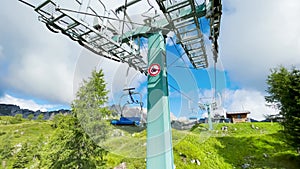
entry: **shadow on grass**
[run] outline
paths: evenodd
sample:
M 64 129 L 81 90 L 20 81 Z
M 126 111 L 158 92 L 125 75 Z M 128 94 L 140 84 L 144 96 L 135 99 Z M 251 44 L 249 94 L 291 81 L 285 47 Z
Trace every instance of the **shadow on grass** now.
M 300 167 L 300 156 L 295 153 L 291 147 L 287 146 L 283 141 L 283 135 L 280 133 L 273 134 L 269 134 L 260 136 L 246 137 L 218 137 L 217 139 L 220 141 L 221 145 L 216 145 L 215 147 L 219 155 L 223 157 L 225 162 L 231 164 L 237 168 L 242 168 L 243 165 L 247 164 L 250 166 L 247 168 L 270 168 L 299 169 Z
M 112 124 L 112 127 L 117 129 L 125 131 L 131 134 L 144 131 L 146 128 L 145 126 L 141 127 L 142 126 L 136 126 L 132 125 L 131 127 L 131 125 L 125 126 L 116 126 L 118 125 L 114 126 Z

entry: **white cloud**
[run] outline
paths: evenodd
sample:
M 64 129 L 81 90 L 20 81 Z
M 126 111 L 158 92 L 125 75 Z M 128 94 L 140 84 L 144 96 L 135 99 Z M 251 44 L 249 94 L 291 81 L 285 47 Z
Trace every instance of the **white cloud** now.
M 167 35 L 166 41 L 166 45 L 171 46 L 176 45 L 176 36 L 174 32 L 175 31 L 170 31 Z M 181 50 L 183 53 L 183 50 L 181 47 L 182 50 Z
M 7 94 L 4 95 L 4 96 L 0 98 L 0 103 L 3 104 L 12 104 L 20 106 L 20 108 L 25 109 L 27 109 L 35 111 L 39 110 L 43 111 L 47 111 L 47 110 L 58 106 L 56 105 L 43 105 L 39 104 L 32 100 L 27 100 L 14 97 Z
M 9 67 L 9 75 L 4 80 L 12 87 L 23 92 L 51 100 L 55 102 L 62 102 L 66 103 L 70 102 L 72 94 L 72 86 L 73 66 L 71 62 L 75 62 L 71 60 L 68 62 L 67 60 L 73 58 L 67 58 L 71 56 L 53 52 L 45 49 L 45 52 L 30 51 L 34 53 L 28 55 L 24 53 L 23 57 L 20 58 L 19 62 L 12 63 Z
M 89 51 L 87 55 L 91 55 L 89 63 L 94 62 L 85 66 L 89 68 L 82 68 L 85 70 L 77 70 L 80 63 L 75 63 L 85 59 L 81 58 L 82 53 L 87 53 L 85 50 L 81 53 L 82 47 L 61 34 L 54 34 L 46 29 L 43 23 L 39 22 L 37 18 L 38 15 L 29 7 L 17 1 L 8 1 L 0 7 L 0 17 L 6 24 L 1 27 L 0 39 L 3 43 L 0 52 L 5 48 L 6 53 L 0 57 L 6 59 L 5 76 L 1 74 L 0 79 L 1 86 L 5 86 L 4 91 L 12 89 L 24 94 L 38 98 L 45 99 L 55 103 L 63 103 L 67 104 L 71 102 L 74 94 L 78 88 L 78 83 L 82 82 L 82 78 L 87 78 L 90 74 L 91 70 L 98 66 L 104 69 L 105 77 L 109 87 L 113 86 L 113 91 L 122 91 L 126 77 L 121 75 L 126 72 L 127 64 L 121 66 L 117 63 L 103 59 L 98 59 L 102 57 L 93 55 Z M 128 85 L 132 85 L 136 87 L 145 80 L 144 76 L 140 77 L 139 72 L 130 70 L 128 77 Z M 106 1 L 107 9 L 114 9 L 123 4 L 119 2 L 113 3 Z M 63 7 L 74 9 L 74 2 L 70 2 L 60 1 L 59 4 Z M 6 6 L 14 6 L 19 13 L 11 13 L 11 9 Z M 144 8 L 131 8 L 130 10 L 136 12 L 142 12 Z M 40 4 L 42 0 L 28 0 L 35 5 Z M 100 10 L 103 10 L 98 1 L 93 1 L 93 3 L 98 3 L 95 7 Z M 137 4 L 138 7 L 143 4 Z
M 240 84 L 241 87 L 246 87 L 263 91 L 265 88 L 265 79 L 269 73 L 269 69 L 281 64 L 288 66 L 293 65 L 300 66 L 300 50 L 299 46 L 300 38 L 300 22 L 297 22 L 300 16 L 300 1 L 296 0 L 280 1 L 282 0 L 242 0 L 230 0 L 224 1 L 223 16 L 221 25 L 220 44 L 220 50 L 223 64 L 225 68 L 229 73 L 230 78 L 234 81 Z
M 69 103 L 72 98 L 72 81 L 74 68 L 78 53 L 80 50 L 79 45 L 72 42 L 64 36 L 51 33 L 42 23 L 38 22 L 36 13 L 31 9 L 17 1 L 9 1 L 0 7 L 1 8 L 0 16 L 5 24 L 1 26 L 1 30 L 0 37 L 1 41 L 6 43 L 1 44 L 6 52 L 5 53 L 4 62 L 8 64 L 3 68 L 6 74 L 0 77 L 2 83 L 3 83 L 7 91 L 11 89 L 36 98 L 46 99 L 55 103 Z M 18 11 L 18 13 L 11 13 L 11 9 L 4 6 L 14 6 L 14 9 Z
M 60 34 L 54 34 L 47 30 L 45 26 L 37 20 L 37 15 L 33 10 L 17 1 L 6 1 L 0 7 L 0 19 L 6 24 L 1 25 L 0 40 L 0 58 L 7 64 L 4 72 L 8 72 L 4 75 L 0 73 L 1 77 L 0 85 L 7 88 L 2 90 L 7 90 L 12 89 L 28 95 L 49 100 L 58 103 L 69 103 L 73 97 L 73 88 L 76 90 L 81 79 L 87 77 L 93 67 L 100 67 L 104 69 L 105 77 L 110 91 L 120 91 L 124 88 L 127 66 L 101 59 L 94 59 L 89 57 L 87 63 L 94 61 L 93 64 L 85 64 L 89 68 L 77 71 L 79 62 L 84 61 L 80 52 L 82 48 L 67 37 Z M 240 84 L 240 88 L 253 88 L 250 90 L 243 89 L 235 91 L 227 91 L 230 99 L 234 101 L 228 104 L 228 108 L 238 108 L 238 105 L 243 104 L 246 109 L 249 106 L 254 114 L 265 111 L 263 95 L 260 91 L 265 90 L 265 80 L 270 68 L 279 64 L 300 66 L 300 22 L 297 21 L 300 15 L 300 1 L 292 0 L 285 2 L 278 0 L 246 0 L 242 1 L 236 0 L 223 1 L 224 9 L 221 27 L 220 42 L 220 58 L 229 75 L 235 82 Z M 185 79 L 191 75 L 186 76 L 171 69 L 169 73 L 176 79 L 181 90 L 187 93 L 191 90 L 191 86 L 197 83 L 193 76 L 191 81 Z M 145 77 L 136 76 L 136 72 L 131 70 L 128 78 L 132 86 L 136 87 L 143 82 Z M 130 13 L 142 13 L 145 9 L 143 1 L 128 9 Z M 122 4 L 118 1 L 105 1 L 108 9 L 114 9 Z M 186 60 L 186 56 L 183 60 L 178 60 L 179 64 Z M 194 84 L 186 85 L 187 81 Z M 19 12 L 12 13 L 12 9 Z M 155 1 L 150 1 L 155 5 Z M 194 94 L 196 98 L 199 95 Z M 220 70 L 223 70 L 222 65 Z M 62 1 L 66 3 L 71 2 Z
M 255 90 L 239 89 L 237 90 L 225 90 L 222 95 L 222 99 L 224 108 L 228 111 L 241 111 L 246 110 L 250 111 L 249 117 L 257 120 L 261 120 L 265 119 L 264 115 L 274 114 L 278 113 L 278 112 L 271 108 L 266 106 L 265 103 L 266 103 L 264 97 L 265 96 L 262 92 Z
M 137 87 L 146 80 L 145 76 L 131 69 L 126 76 L 127 65 L 122 65 L 104 59 L 100 59 L 96 56 L 90 53 L 86 54 L 86 51 L 80 53 L 81 48 L 78 44 L 73 42 L 65 36 L 58 34 L 54 34 L 47 30 L 43 23 L 38 22 L 36 13 L 29 7 L 17 1 L 9 1 L 2 5 L 0 12 L 0 16 L 6 24 L 2 26 L 0 36 L 1 42 L 7 42 L 2 46 L 7 52 L 5 57 L 8 64 L 5 77 L 1 76 L 1 82 L 8 90 L 12 89 L 24 94 L 39 98 L 45 99 L 57 103 L 69 103 L 73 98 L 74 93 L 78 88 L 78 84 L 82 81 L 82 77 L 86 79 L 90 74 L 90 71 L 96 67 L 100 67 L 104 70 L 106 82 L 110 91 L 117 93 L 125 87 L 124 85 Z M 127 9 L 129 14 L 134 16 L 139 13 L 145 12 L 145 3 L 138 3 Z M 103 1 L 107 5 L 107 9 L 114 9 L 123 4 L 119 2 L 113 2 Z M 59 1 L 60 7 L 73 8 L 75 2 L 71 2 Z M 18 10 L 18 14 L 14 14 L 5 6 L 13 6 Z M 98 1 L 91 1 L 98 4 L 93 6 L 100 10 L 103 10 Z M 28 1 L 36 5 L 41 3 L 41 0 L 30 0 Z M 146 18 L 134 17 L 134 22 L 140 22 Z M 81 63 L 85 59 L 91 59 L 84 62 L 93 64 L 83 64 L 85 68 L 80 67 Z M 158 9 L 155 1 L 150 2 Z M 90 57 L 82 58 L 82 53 L 86 56 L 91 55 Z
M 106 87 L 109 92 L 108 96 L 110 104 L 119 104 L 119 99 L 123 93 L 126 93 L 122 90 L 125 88 L 129 88 L 133 87 L 137 89 L 146 81 L 146 76 L 137 71 L 130 67 L 128 70 L 128 64 L 124 63 L 124 64 L 109 60 L 105 58 L 96 55 L 84 49 L 78 58 L 77 63 L 75 69 L 73 84 L 73 88 L 74 94 L 78 89 L 83 79 L 87 80 L 90 76 L 92 70 L 97 69 L 97 70 L 102 69 L 104 74 L 104 78 L 106 83 Z M 142 89 L 142 93 L 146 91 Z M 135 91 L 139 92 L 138 90 Z
M 221 93 L 217 95 L 216 102 L 219 106 L 217 110 L 212 112 L 212 117 L 216 111 L 217 112 L 222 115 L 225 115 L 226 111 L 242 111 L 247 110 L 251 112 L 248 117 L 252 118 L 256 120 L 261 120 L 265 119 L 264 115 L 277 114 L 278 114 L 278 111 L 269 107 L 265 105 L 265 97 L 264 99 L 265 94 L 257 90 L 249 89 L 241 89 L 233 90 L 225 89 Z M 200 103 L 207 104 L 209 104 L 213 102 L 213 90 L 203 90 L 200 95 Z M 207 117 L 207 114 L 205 110 L 201 117 Z

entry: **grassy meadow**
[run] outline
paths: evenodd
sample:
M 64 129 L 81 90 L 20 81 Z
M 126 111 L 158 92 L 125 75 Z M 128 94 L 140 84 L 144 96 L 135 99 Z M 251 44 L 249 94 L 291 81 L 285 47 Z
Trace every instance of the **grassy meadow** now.
M 283 128 L 277 123 L 266 123 L 259 122 L 255 123 L 248 123 L 230 124 L 226 123 L 214 124 L 214 130 L 210 131 L 207 130 L 208 126 L 204 124 L 195 125 L 190 131 L 183 131 L 173 130 L 173 141 L 174 161 L 177 169 L 192 169 L 196 168 L 209 169 L 255 168 L 268 169 L 296 169 L 300 168 L 300 158 L 294 149 L 284 142 L 284 135 L 280 132 Z M 23 119 L 20 121 L 14 121 L 13 117 L 6 117 L 2 116 L 0 119 L 0 150 L 1 168 L 17 168 L 17 162 L 24 160 L 27 164 L 27 168 L 41 168 L 39 165 L 43 159 L 43 155 L 50 150 L 46 149 L 48 142 L 55 131 L 52 121 L 36 121 Z M 122 134 L 112 137 L 100 145 L 110 151 L 105 157 L 106 163 L 104 168 L 111 169 L 125 162 L 127 168 L 132 169 L 145 168 L 146 164 L 145 155 L 146 157 L 146 131 L 142 130 L 134 131 L 131 126 L 127 128 L 117 127 L 110 126 L 113 131 L 117 131 Z M 21 147 L 27 147 L 26 152 L 20 153 L 23 151 Z M 221 130 L 222 126 L 227 126 L 227 130 Z

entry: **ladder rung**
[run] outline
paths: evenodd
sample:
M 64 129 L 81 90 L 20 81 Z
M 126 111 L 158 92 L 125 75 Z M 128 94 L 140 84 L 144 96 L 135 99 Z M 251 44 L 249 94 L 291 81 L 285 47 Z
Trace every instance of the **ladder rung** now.
M 126 52 L 125 50 L 120 50 L 122 51 L 116 50 L 111 50 L 110 52 L 114 53 L 115 54 L 120 54 Z
M 167 12 L 171 12 L 179 9 L 187 6 L 191 4 L 190 3 L 189 0 L 185 1 L 183 1 L 175 4 L 171 6 L 166 9 Z
M 195 55 L 195 53 L 191 54 L 189 52 L 190 57 L 194 62 L 197 61 L 202 61 L 203 57 L 203 54 L 201 54 Z M 196 58 L 198 59 L 195 59 Z M 200 58 L 202 59 L 199 59 Z
M 88 43 L 90 43 L 94 42 L 103 38 L 104 37 L 98 36 L 93 38 L 92 37 L 91 41 L 88 41 Z
M 187 22 L 189 22 L 193 21 L 194 23 L 194 18 L 192 17 L 190 18 L 184 19 L 180 21 L 174 22 L 175 27 L 177 24 L 177 26 L 183 24 Z
M 199 52 L 190 52 L 188 51 L 189 54 L 193 56 L 194 59 L 201 59 L 203 55 L 206 55 L 205 51 Z
M 184 32 L 179 32 L 179 34 L 184 34 L 188 33 L 199 30 L 197 28 L 195 29 L 191 29 Z
M 200 65 L 206 65 L 206 62 L 204 61 L 202 62 L 194 62 L 195 64 Z
M 110 52 L 115 50 L 119 47 L 115 46 L 113 47 L 109 49 L 108 48 L 108 52 Z
M 204 64 L 206 62 L 204 61 L 201 61 L 197 62 L 193 62 L 196 64 Z
M 202 51 L 205 51 L 201 48 L 195 48 L 197 49 L 192 49 L 187 52 L 191 53 L 194 53 Z
M 128 55 L 126 56 L 122 57 L 125 59 L 135 59 L 134 55 Z
M 126 52 L 128 52 L 123 49 L 118 47 L 119 46 L 113 45 L 115 46 L 111 46 L 107 47 L 109 51 L 118 51 L 118 53 Z
M 194 62 L 198 62 L 201 61 L 206 60 L 206 54 L 202 53 L 203 54 L 196 55 L 190 54 L 190 56 Z
M 200 54 L 202 55 L 194 56 L 192 57 L 194 62 L 197 62 L 206 60 L 205 56 L 206 58 L 206 54 Z
M 190 18 L 194 17 L 192 13 L 185 15 L 182 16 L 182 15 L 175 17 L 177 18 L 172 18 L 170 14 L 169 16 L 170 18 L 173 22 L 184 18 L 187 19 L 185 18 Z
M 184 43 L 190 41 L 195 40 L 199 38 L 198 36 L 190 36 L 187 38 L 182 38 L 181 42 Z
M 50 1 L 46 1 L 44 2 L 40 5 L 35 8 L 35 9 L 33 10 L 38 11 L 49 3 L 52 3 L 50 4 L 54 6 L 56 5 L 52 2 Z M 42 11 L 43 11 L 43 10 L 42 9 Z
M 201 59 L 203 55 L 206 55 L 205 51 L 203 50 L 200 52 L 189 52 L 190 55 L 193 55 L 193 58 L 196 59 Z
M 81 24 L 77 22 L 74 23 L 67 26 L 67 29 L 64 30 L 66 31 L 75 27 Z
M 105 46 L 113 44 L 109 41 L 108 41 L 105 43 L 101 44 L 101 46 Z M 111 47 L 115 46 L 114 43 Z
M 174 25 L 176 29 L 178 29 L 189 26 L 190 25 L 194 25 L 195 24 L 194 21 L 191 21 L 187 22 L 183 24 L 180 24 L 176 25 L 178 24 Z
M 90 33 L 94 31 L 90 30 L 84 33 L 79 35 L 79 37 L 81 37 Z
M 64 14 L 62 14 L 50 21 L 50 23 L 53 23 L 57 21 L 67 15 Z
M 113 43 L 109 41 L 105 42 L 107 43 L 99 44 L 100 45 L 103 47 L 105 47 L 109 52 L 109 50 L 113 50 L 119 48 L 118 46 L 117 46 Z M 124 49 L 120 48 L 120 49 L 124 51 Z
M 199 49 L 206 50 L 203 48 L 205 48 L 203 44 L 199 43 L 192 43 L 194 44 L 186 45 L 185 44 L 185 48 L 190 51 L 193 52 L 193 50 Z
M 188 45 L 192 45 L 198 43 L 202 43 L 203 42 L 203 38 L 199 37 L 201 38 L 198 37 L 194 39 L 192 39 L 181 43 L 187 46 Z
M 194 61 L 195 64 L 199 64 L 206 63 L 206 60 L 203 60 L 199 61 Z

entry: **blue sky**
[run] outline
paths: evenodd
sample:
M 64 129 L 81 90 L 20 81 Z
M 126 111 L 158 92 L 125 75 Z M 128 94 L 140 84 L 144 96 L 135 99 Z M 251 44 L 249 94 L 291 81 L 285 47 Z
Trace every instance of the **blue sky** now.
M 0 7 L 0 103 L 10 103 L 19 105 L 24 108 L 50 110 L 67 107 L 72 100 L 82 78 L 86 78 L 91 70 L 96 67 L 104 70 L 110 92 L 110 102 L 116 102 L 126 81 L 128 85 L 137 86 L 146 98 L 145 77 L 131 69 L 128 78 L 124 79 L 127 67 L 96 56 L 83 49 L 64 35 L 51 33 L 38 19 L 37 15 L 33 10 L 17 1 L 5 1 Z M 263 114 L 274 113 L 274 111 L 265 106 L 264 98 L 266 86 L 265 81 L 270 69 L 279 65 L 300 67 L 300 23 L 298 22 L 300 15 L 300 0 L 288 0 L 284 1 L 276 0 L 225 0 L 223 4 L 223 12 L 219 42 L 220 48 L 220 57 L 217 65 L 218 79 L 218 90 L 222 99 L 222 105 L 224 109 L 230 111 L 246 109 L 251 111 L 250 117 L 262 120 Z M 169 68 L 170 80 L 174 87 L 180 88 L 182 92 L 194 99 L 195 105 L 201 97 L 208 97 L 212 95 L 211 86 L 212 67 L 202 70 L 195 70 L 176 67 L 177 63 Z M 198 106 L 189 104 L 186 98 L 173 89 L 170 89 L 170 110 L 179 116 L 189 116 L 189 109 Z M 178 52 L 168 43 L 168 61 L 178 57 Z M 106 4 L 112 8 L 120 5 L 120 1 L 114 1 Z M 176 112 L 179 101 L 183 104 L 180 109 L 183 113 Z M 137 7 L 128 12 L 140 12 L 135 9 L 144 9 Z M 42 0 L 28 0 L 34 3 L 42 2 Z M 61 0 L 61 6 L 69 4 Z M 185 56 L 182 61 L 187 61 Z M 210 63 L 213 58 L 209 57 Z M 210 52 L 209 44 L 207 44 Z

